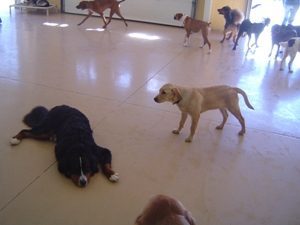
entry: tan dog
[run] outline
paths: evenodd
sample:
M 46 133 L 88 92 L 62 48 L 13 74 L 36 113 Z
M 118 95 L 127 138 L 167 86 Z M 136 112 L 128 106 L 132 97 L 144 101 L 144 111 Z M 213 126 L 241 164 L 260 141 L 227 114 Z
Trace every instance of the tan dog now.
M 185 209 L 182 203 L 175 199 L 164 195 L 158 195 L 153 197 L 145 208 L 135 221 L 135 225 L 195 225 L 195 221 L 190 212 Z
M 93 13 L 93 12 L 97 13 L 102 17 L 104 24 L 103 28 L 106 28 L 109 23 L 111 22 L 112 16 L 116 13 L 124 22 L 126 26 L 128 26 L 123 16 L 121 15 L 119 7 L 121 2 L 126 1 L 124 0 L 119 1 L 113 0 L 95 0 L 93 1 L 81 1 L 76 7 L 77 9 L 81 9 L 83 10 L 88 9 L 88 15 L 77 25 L 80 25 L 86 21 Z M 109 20 L 107 23 L 103 12 L 110 7 L 110 11 Z
M 178 13 L 174 15 L 174 20 L 177 20 L 182 22 L 185 30 L 186 30 L 186 34 L 184 42 L 184 46 L 188 46 L 191 33 L 196 33 L 201 31 L 204 42 L 202 46 L 200 46 L 201 48 L 205 46 L 205 44 L 208 44 L 209 48 L 209 52 L 211 52 L 211 44 L 208 39 L 208 35 L 210 27 L 210 23 L 199 20 L 196 20 L 188 16 L 182 14 L 182 13 Z
M 223 34 L 223 39 L 219 42 L 223 43 L 226 37 L 228 41 L 232 36 L 234 44 L 236 40 L 236 39 L 239 29 L 240 24 L 242 21 L 244 17 L 244 14 L 238 10 L 236 9 L 232 9 L 228 6 L 225 6 L 217 10 L 219 13 L 224 16 L 225 22 Z
M 242 95 L 246 104 L 250 109 L 254 109 L 251 105 L 245 92 L 239 88 L 227 86 L 215 86 L 203 88 L 188 88 L 175 85 L 171 84 L 165 84 L 160 88 L 159 93 L 153 100 L 158 103 L 166 102 L 170 102 L 177 105 L 181 112 L 181 118 L 178 129 L 173 131 L 174 134 L 179 134 L 184 125 L 188 115 L 190 115 L 192 120 L 190 131 L 190 135 L 186 138 L 185 142 L 191 142 L 195 133 L 196 129 L 201 113 L 210 110 L 215 109 L 219 109 L 222 114 L 223 118 L 222 123 L 215 129 L 223 129 L 225 123 L 228 117 L 227 110 L 233 114 L 237 118 L 240 123 L 242 127 L 238 135 L 243 135 L 245 132 L 245 122 L 240 110 L 238 102 L 238 94 Z

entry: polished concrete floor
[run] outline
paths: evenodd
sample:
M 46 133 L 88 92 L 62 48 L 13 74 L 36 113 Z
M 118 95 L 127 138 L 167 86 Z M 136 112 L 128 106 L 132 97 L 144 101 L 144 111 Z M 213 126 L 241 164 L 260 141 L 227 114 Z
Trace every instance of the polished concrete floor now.
M 190 210 L 197 221 L 197 225 L 300 225 L 300 56 L 294 61 L 294 74 L 279 70 L 280 58 L 268 57 L 270 46 L 270 37 L 267 30 L 260 41 L 260 47 L 247 53 L 244 45 L 246 37 L 234 52 L 230 41 L 220 45 L 221 33 L 211 31 L 212 53 L 207 55 L 208 48 L 200 49 L 201 36 L 197 35 L 192 36 L 191 47 L 182 47 L 184 31 L 179 28 L 131 22 L 127 29 L 120 20 L 113 20 L 106 31 L 102 31 L 100 18 L 91 18 L 79 28 L 76 24 L 83 19 L 79 15 L 51 14 L 47 18 L 43 12 L 22 12 L 13 9 L 11 16 L 7 13 L 1 15 L 3 21 L 0 27 L 0 125 L 0 225 L 84 225 L 118 225 L 133 224 L 136 217 L 151 196 L 158 194 L 166 194 L 177 198 Z M 86 114 L 90 120 L 97 144 L 110 148 L 113 154 L 113 166 L 120 175 L 119 183 L 109 183 L 102 174 L 95 175 L 87 188 L 78 188 L 69 180 L 59 174 L 53 150 L 53 143 L 24 140 L 19 146 L 10 146 L 9 139 L 26 125 L 22 124 L 22 116 L 36 105 L 43 105 L 49 108 L 61 104 L 66 104 L 76 107 Z M 241 98 L 240 104 L 246 123 L 247 131 L 243 138 L 237 135 L 240 125 L 232 115 L 222 131 L 215 130 L 215 126 L 222 120 L 218 110 L 202 114 L 194 141 L 190 143 L 183 142 L 189 132 L 189 122 L 178 137 L 170 132 L 177 126 L 180 114 L 176 106 L 169 104 L 157 104 L 153 100 L 159 89 L 166 82 L 189 86 L 206 86 L 222 84 L 237 86 L 245 90 L 255 110 L 248 109 Z

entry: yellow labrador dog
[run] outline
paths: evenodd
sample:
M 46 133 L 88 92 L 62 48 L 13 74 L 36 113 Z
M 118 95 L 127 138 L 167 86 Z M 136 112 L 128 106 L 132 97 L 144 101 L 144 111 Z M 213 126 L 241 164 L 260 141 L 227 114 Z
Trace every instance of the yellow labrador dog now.
M 189 88 L 175 85 L 171 84 L 165 84 L 160 88 L 159 93 L 153 100 L 158 103 L 166 102 L 170 102 L 177 105 L 181 112 L 181 118 L 178 129 L 172 131 L 175 134 L 179 134 L 184 125 L 188 115 L 190 115 L 192 120 L 190 131 L 190 135 L 184 140 L 187 142 L 191 142 L 195 133 L 200 116 L 201 113 L 210 110 L 215 109 L 219 109 L 223 116 L 223 120 L 221 124 L 216 127 L 216 129 L 223 129 L 225 123 L 228 117 L 227 110 L 233 114 L 237 118 L 240 123 L 242 128 L 239 132 L 239 135 L 243 135 L 245 132 L 245 122 L 243 117 L 240 111 L 238 100 L 238 94 L 242 95 L 246 104 L 250 109 L 254 109 L 252 105 L 251 105 L 245 92 L 239 88 L 224 85 L 220 86 L 215 86 L 203 88 Z
M 190 212 L 185 209 L 181 202 L 173 198 L 163 195 L 158 195 L 153 197 L 142 212 L 135 221 L 135 225 L 195 225 L 195 220 L 192 216 Z

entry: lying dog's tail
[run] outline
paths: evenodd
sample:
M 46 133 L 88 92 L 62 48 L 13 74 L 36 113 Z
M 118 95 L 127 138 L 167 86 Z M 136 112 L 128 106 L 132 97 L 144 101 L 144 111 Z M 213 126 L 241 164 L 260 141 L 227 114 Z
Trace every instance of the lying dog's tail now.
M 250 103 L 246 93 L 241 89 L 239 88 L 234 88 L 237 92 L 238 93 L 242 95 L 247 106 L 249 108 L 254 110 L 254 108 Z
M 28 114 L 24 116 L 23 121 L 27 126 L 32 127 L 36 126 L 42 123 L 46 117 L 49 111 L 45 107 L 41 106 L 36 106 L 38 107 L 33 108 Z

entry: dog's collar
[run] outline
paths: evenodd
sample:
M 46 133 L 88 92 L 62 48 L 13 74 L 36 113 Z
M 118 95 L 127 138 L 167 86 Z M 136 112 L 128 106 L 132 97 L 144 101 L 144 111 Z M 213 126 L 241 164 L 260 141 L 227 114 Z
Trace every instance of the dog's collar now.
M 172 103 L 174 104 L 179 104 L 179 102 L 183 99 L 179 99 L 176 101 Z

